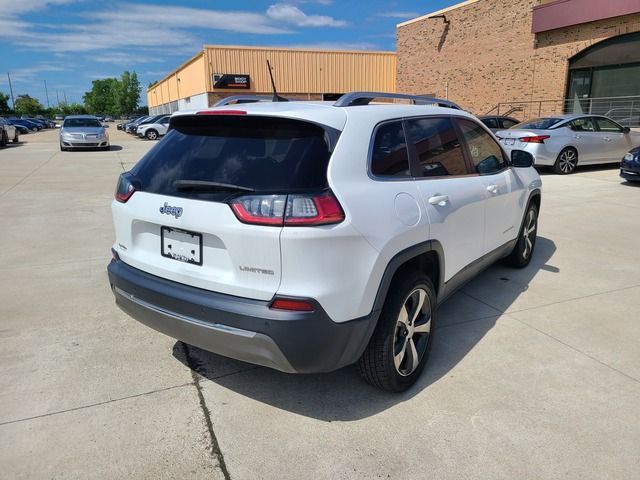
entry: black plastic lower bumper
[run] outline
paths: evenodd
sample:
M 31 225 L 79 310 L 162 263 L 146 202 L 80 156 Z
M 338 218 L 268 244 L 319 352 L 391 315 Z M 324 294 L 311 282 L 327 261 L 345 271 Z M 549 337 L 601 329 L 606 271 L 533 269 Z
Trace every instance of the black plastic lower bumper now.
M 132 267 L 115 258 L 108 266 L 109 280 L 119 307 L 135 319 L 152 328 L 187 343 L 221 355 L 291 373 L 311 373 L 332 371 L 355 362 L 363 352 L 377 319 L 376 314 L 342 323 L 337 323 L 331 320 L 317 301 L 309 300 L 314 306 L 314 312 L 292 312 L 269 309 L 269 302 L 242 298 L 209 291 L 167 280 Z

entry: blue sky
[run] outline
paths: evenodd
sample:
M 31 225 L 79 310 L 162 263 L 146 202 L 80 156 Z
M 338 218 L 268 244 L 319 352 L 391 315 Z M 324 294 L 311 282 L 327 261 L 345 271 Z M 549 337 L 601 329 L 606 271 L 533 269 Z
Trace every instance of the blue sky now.
M 0 0 L 0 91 L 9 93 L 6 71 L 11 73 L 14 95 L 28 93 L 47 105 L 44 83 L 46 79 L 51 106 L 66 96 L 68 102 L 81 102 L 83 93 L 90 89 L 92 80 L 117 76 L 124 70 L 136 70 L 145 89 L 149 81 L 158 80 L 196 53 L 205 44 L 217 44 L 379 50 L 395 50 L 395 24 L 453 4 L 454 0 L 404 1 L 391 2 L 377 0 L 359 1 L 317 0 L 221 1 L 187 0 L 180 2 L 160 0 L 127 1 L 51 0 Z

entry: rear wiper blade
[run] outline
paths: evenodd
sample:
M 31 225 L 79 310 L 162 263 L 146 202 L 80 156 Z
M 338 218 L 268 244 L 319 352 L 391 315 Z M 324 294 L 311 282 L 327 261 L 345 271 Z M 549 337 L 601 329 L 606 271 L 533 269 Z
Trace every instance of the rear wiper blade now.
M 179 190 L 187 190 L 208 192 L 223 191 L 229 191 L 252 192 L 256 191 L 253 188 L 242 186 L 209 181 L 191 180 L 178 180 L 174 182 L 174 187 Z

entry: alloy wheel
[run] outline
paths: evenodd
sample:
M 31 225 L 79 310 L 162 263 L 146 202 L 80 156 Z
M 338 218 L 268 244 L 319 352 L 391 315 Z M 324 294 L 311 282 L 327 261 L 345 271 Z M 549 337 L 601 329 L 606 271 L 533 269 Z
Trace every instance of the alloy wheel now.
M 565 174 L 570 173 L 575 169 L 577 162 L 577 155 L 575 151 L 571 150 L 564 150 L 561 154 L 558 160 L 559 165 L 559 169 Z
M 429 336 L 431 332 L 431 306 L 429 298 L 425 289 L 417 287 L 406 298 L 400 310 L 396 323 L 393 348 L 394 365 L 398 373 L 403 376 L 408 376 L 417 369 L 427 348 Z
M 527 214 L 523 231 L 524 247 L 523 254 L 523 258 L 526 259 L 531 255 L 533 248 L 533 243 L 535 239 L 536 221 L 535 213 L 533 209 L 530 209 Z

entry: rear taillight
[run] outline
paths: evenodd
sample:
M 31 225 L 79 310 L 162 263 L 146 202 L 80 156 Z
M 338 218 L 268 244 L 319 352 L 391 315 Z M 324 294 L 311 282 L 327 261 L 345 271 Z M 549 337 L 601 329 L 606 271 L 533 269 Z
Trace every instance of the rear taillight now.
M 312 304 L 306 301 L 282 298 L 276 298 L 270 306 L 271 309 L 304 312 L 312 312 L 314 309 Z
M 263 225 L 283 226 L 285 208 L 287 199 L 287 195 L 249 195 L 236 198 L 230 204 L 232 209 L 240 221 L 244 223 Z
M 338 223 L 344 220 L 344 213 L 338 201 L 331 192 L 325 192 L 318 194 L 262 195 L 249 195 L 236 198 L 229 204 L 239 220 L 244 223 L 261 225 L 282 226 L 307 226 L 333 224 Z
M 136 190 L 135 186 L 131 181 L 125 174 L 121 174 L 119 178 L 115 193 L 115 198 L 118 202 L 125 203 L 127 202 Z
M 519 138 L 520 141 L 524 143 L 544 143 L 544 139 L 545 140 L 551 137 L 548 135 L 541 135 L 539 136 L 535 136 L 523 137 Z

